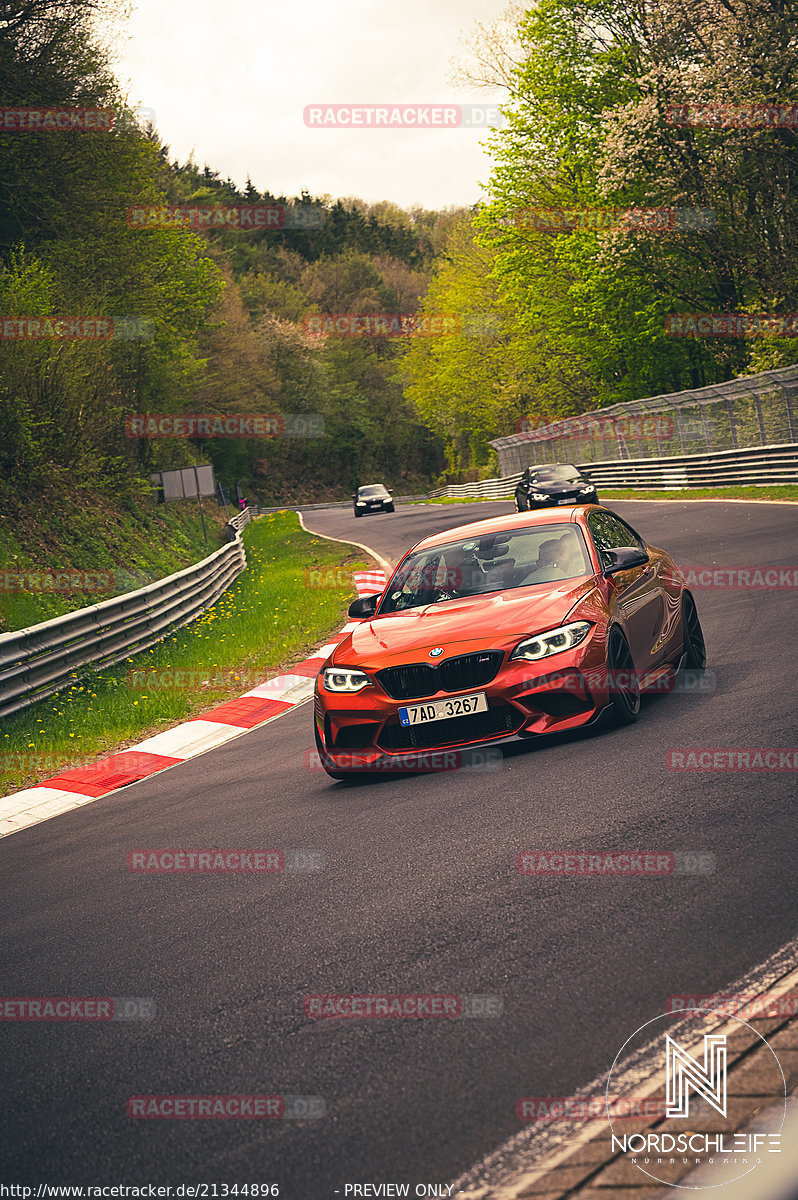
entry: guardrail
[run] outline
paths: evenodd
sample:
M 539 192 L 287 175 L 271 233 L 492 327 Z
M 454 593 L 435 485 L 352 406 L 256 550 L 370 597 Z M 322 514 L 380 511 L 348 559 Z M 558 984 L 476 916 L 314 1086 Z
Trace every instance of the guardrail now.
M 543 425 L 525 428 L 490 442 L 498 454 L 499 470 L 507 476 L 533 463 L 580 461 L 603 464 L 609 461 L 701 454 L 794 443 L 798 435 L 798 364 L 699 388 L 621 403 Z
M 296 511 L 301 512 L 333 508 L 352 508 L 353 504 L 352 499 L 343 501 L 330 501 L 314 503 L 303 503 L 295 504 L 289 503 L 276 507 L 258 507 L 258 515 L 265 515 L 285 511 Z M 428 499 L 429 493 L 418 494 L 393 497 L 396 503 L 424 500 Z
M 159 642 L 170 630 L 186 624 L 214 603 L 246 566 L 246 557 L 240 531 L 253 517 L 247 508 L 226 523 L 228 543 L 198 563 L 143 588 L 21 630 L 0 634 L 0 716 L 7 716 L 53 694 L 68 684 L 78 669 L 90 666 L 102 670 Z
M 696 487 L 741 485 L 788 484 L 798 482 L 798 442 L 780 445 L 651 459 L 621 460 L 576 464 L 599 487 L 654 488 L 660 490 L 674 490 Z M 499 499 L 511 497 L 521 476 L 520 472 L 503 478 L 450 486 L 429 493 L 431 497 L 482 497 Z

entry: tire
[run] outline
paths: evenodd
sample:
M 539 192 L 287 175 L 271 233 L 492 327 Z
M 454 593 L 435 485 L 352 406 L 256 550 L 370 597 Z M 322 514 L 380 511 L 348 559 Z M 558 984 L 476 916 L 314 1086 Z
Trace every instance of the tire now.
M 682 598 L 682 621 L 684 656 L 683 667 L 695 670 L 703 670 L 706 665 L 706 650 L 703 632 L 693 597 L 689 592 L 684 592 Z
M 393 513 L 395 511 L 394 504 L 389 504 L 391 505 L 386 506 L 385 511 L 389 513 Z
M 609 688 L 611 703 L 610 721 L 617 726 L 632 724 L 637 720 L 641 703 L 639 686 L 631 653 L 627 640 L 620 628 L 616 625 L 611 632 L 608 653 L 608 669 L 611 673 Z
M 515 500 L 516 512 L 519 513 L 530 511 L 528 505 L 520 500 L 517 493 L 514 498 Z
M 362 513 L 357 511 L 355 508 L 354 513 L 355 518 L 359 519 L 362 515 Z

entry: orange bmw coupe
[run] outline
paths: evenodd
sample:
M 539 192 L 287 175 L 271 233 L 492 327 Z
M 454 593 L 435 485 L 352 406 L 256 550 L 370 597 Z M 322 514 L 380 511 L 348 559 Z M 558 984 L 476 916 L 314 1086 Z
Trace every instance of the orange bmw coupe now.
M 601 505 L 581 505 L 566 511 L 553 508 L 490 519 L 448 530 L 422 540 L 402 558 L 381 594 L 356 599 L 348 612 L 359 624 L 337 645 L 317 676 L 314 700 L 315 737 L 321 763 L 330 776 L 341 779 L 374 771 L 423 769 L 433 751 L 460 751 L 575 729 L 608 714 L 619 724 L 636 720 L 642 691 L 672 687 L 680 667 L 703 670 L 706 660 L 704 639 L 694 599 L 679 568 L 665 551 L 647 543 L 625 520 Z

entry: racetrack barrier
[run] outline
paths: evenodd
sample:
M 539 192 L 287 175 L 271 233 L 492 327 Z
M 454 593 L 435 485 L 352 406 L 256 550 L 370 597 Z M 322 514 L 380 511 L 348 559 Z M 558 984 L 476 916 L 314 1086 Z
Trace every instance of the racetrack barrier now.
M 240 530 L 253 518 L 249 508 L 234 516 L 225 527 L 228 543 L 203 560 L 148 586 L 30 627 L 0 635 L 0 716 L 7 716 L 53 694 L 69 684 L 81 668 L 105 669 L 155 644 L 173 629 L 185 625 L 211 606 L 246 567 L 246 558 Z
M 578 468 L 598 487 L 674 490 L 704 487 L 742 485 L 791 484 L 798 483 L 798 442 L 764 447 L 657 458 L 577 463 Z M 498 499 L 512 497 L 522 471 L 505 477 L 454 485 L 431 492 L 430 497 L 472 497 Z

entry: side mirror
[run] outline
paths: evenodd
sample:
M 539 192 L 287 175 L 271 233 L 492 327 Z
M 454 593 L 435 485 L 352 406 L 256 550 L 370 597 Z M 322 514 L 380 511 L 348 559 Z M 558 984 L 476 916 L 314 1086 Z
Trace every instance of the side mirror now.
M 611 549 L 604 552 L 609 561 L 603 570 L 603 574 L 607 577 L 618 572 L 627 570 L 643 565 L 649 561 L 649 557 L 647 553 L 637 547 L 622 547 L 615 549 Z
M 349 617 L 357 619 L 364 619 L 373 616 L 376 610 L 380 595 L 379 594 L 360 597 L 353 601 L 348 610 Z

